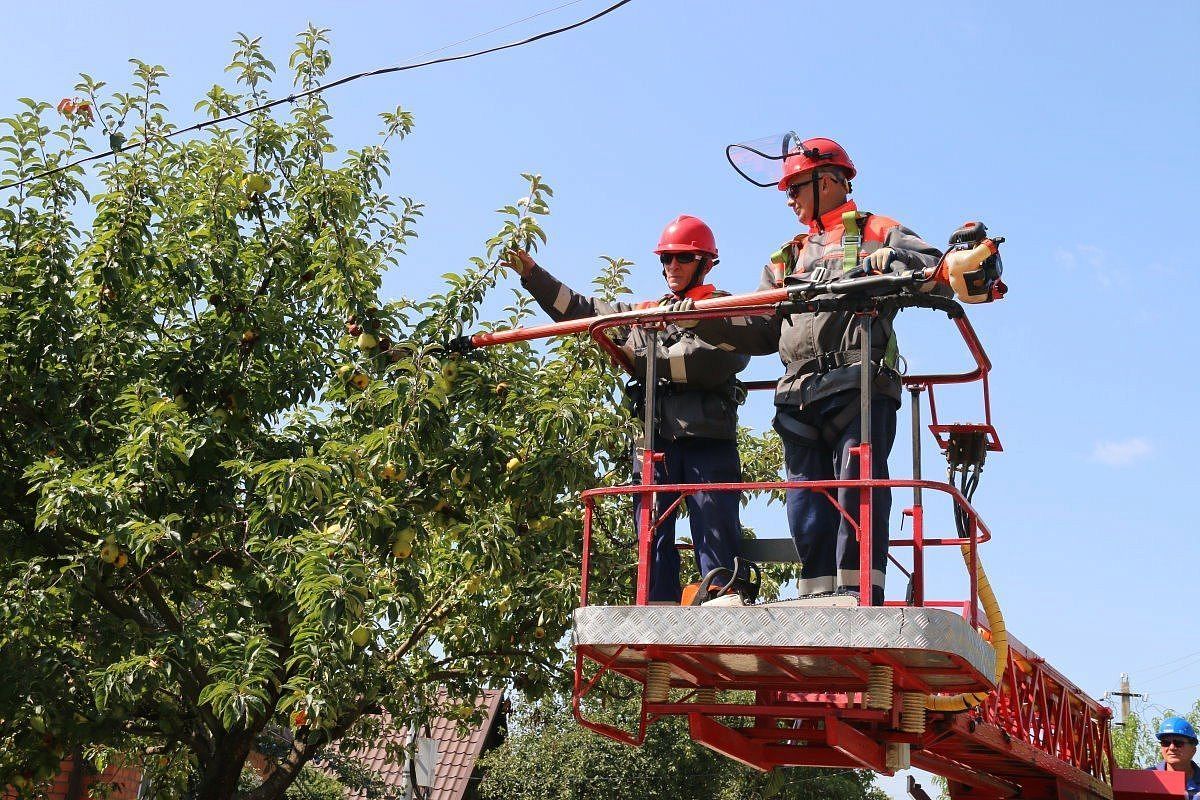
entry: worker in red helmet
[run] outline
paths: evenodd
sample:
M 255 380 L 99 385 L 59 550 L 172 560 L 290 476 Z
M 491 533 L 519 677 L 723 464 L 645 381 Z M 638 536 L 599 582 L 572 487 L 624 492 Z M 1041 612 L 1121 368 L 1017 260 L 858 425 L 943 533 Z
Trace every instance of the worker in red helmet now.
M 778 352 L 786 369 L 776 388 L 774 426 L 783 440 L 787 480 L 858 479 L 857 462 L 850 453 L 859 443 L 860 345 L 854 315 L 848 312 L 819 312 L 767 317 L 697 321 L 693 328 L 703 340 L 749 354 Z M 846 151 L 832 139 L 814 138 L 799 143 L 785 159 L 778 186 L 804 231 L 776 251 L 763 271 L 759 289 L 778 288 L 789 280 L 824 282 L 840 279 L 852 270 L 869 272 L 936 267 L 941 253 L 894 219 L 861 211 L 849 197 L 857 170 Z M 859 552 L 855 530 L 838 506 L 853 518 L 858 508 L 857 490 L 839 489 L 836 507 L 823 493 L 793 488 L 786 497 L 789 526 L 803 564 L 798 586 L 802 595 L 857 594 L 859 584 Z M 875 478 L 888 478 L 887 458 L 894 441 L 901 391 L 893 311 L 881 313 L 871 327 L 871 358 L 875 368 L 871 425 Z M 888 489 L 878 489 L 874 498 L 871 579 L 873 604 L 883 603 L 891 495 Z M 685 299 L 674 306 L 683 311 L 690 306 Z
M 682 327 L 668 323 L 660 332 L 640 327 L 618 329 L 614 339 L 633 363 L 636 375 L 645 375 L 648 336 L 657 335 L 656 440 L 652 446 L 665 457 L 656 467 L 655 483 L 703 483 L 740 481 L 741 469 L 737 445 L 737 407 L 743 396 L 735 376 L 747 366 L 750 357 L 707 344 Z M 725 295 L 703 280 L 719 260 L 713 231 L 699 218 L 682 214 L 666 227 L 655 250 L 669 291 L 660 300 L 637 304 L 609 301 L 581 295 L 554 278 L 523 250 L 512 251 L 506 264 L 520 274 L 522 284 L 551 318 L 560 321 L 612 314 L 688 298 L 696 300 Z M 719 568 L 732 570 L 741 537 L 739 494 L 731 492 L 696 492 L 686 498 L 695 553 L 702 577 Z M 679 603 L 681 595 L 680 562 L 674 539 L 675 513 L 658 525 L 653 540 L 649 600 L 658 603 Z M 679 496 L 671 493 L 657 493 L 656 517 L 661 517 Z M 636 414 L 640 415 L 641 384 L 635 380 L 628 389 Z M 634 457 L 635 481 L 640 481 L 640 459 Z M 635 520 L 641 499 L 635 495 Z

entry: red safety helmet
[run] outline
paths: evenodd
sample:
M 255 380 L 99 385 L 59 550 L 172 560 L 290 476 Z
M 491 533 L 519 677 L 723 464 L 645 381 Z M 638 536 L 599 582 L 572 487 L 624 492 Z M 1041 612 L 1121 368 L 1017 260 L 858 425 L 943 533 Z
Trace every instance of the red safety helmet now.
M 700 219 L 689 215 L 680 215 L 663 229 L 658 245 L 653 252 L 659 254 L 670 252 L 701 252 L 716 258 L 718 254 L 715 237 L 711 228 Z
M 799 175 L 821 167 L 840 167 L 846 171 L 848 180 L 856 176 L 856 168 L 845 150 L 833 140 L 821 137 L 815 137 L 801 142 L 798 151 L 788 156 L 784 162 L 783 173 L 778 185 L 779 190 L 786 190 L 791 182 Z

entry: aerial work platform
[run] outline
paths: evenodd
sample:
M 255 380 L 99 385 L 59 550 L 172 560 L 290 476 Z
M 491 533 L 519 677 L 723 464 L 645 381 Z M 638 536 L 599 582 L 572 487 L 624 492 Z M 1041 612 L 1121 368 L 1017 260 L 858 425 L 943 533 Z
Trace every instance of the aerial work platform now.
M 913 477 L 656 485 L 654 464 L 662 455 L 641 447 L 641 483 L 584 491 L 580 607 L 575 611 L 573 711 L 580 724 L 617 741 L 639 747 L 654 720 L 686 716 L 689 736 L 698 743 L 760 770 L 791 766 L 869 769 L 886 775 L 913 766 L 944 776 L 951 800 L 1132 800 L 1172 794 L 1141 786 L 1139 773 L 1116 769 L 1109 733 L 1111 712 L 1009 634 L 978 556 L 992 534 L 970 502 L 987 454 L 1003 449 L 992 423 L 988 379 L 991 363 L 959 304 L 912 289 L 910 277 L 885 275 L 821 285 L 820 296 L 803 286 L 698 301 L 692 311 L 668 311 L 658 307 L 532 328 L 475 334 L 467 344 L 482 347 L 585 331 L 621 366 L 632 365 L 605 332 L 616 326 L 654 326 L 686 319 L 833 311 L 851 312 L 860 328 L 860 364 L 868 365 L 871 321 L 881 308 L 925 308 L 945 312 L 957 329 L 975 365 L 964 372 L 903 376 L 912 402 Z M 896 495 L 911 492 L 912 504 L 899 510 L 912 531 L 890 538 L 888 560 L 907 583 L 905 597 L 872 605 L 871 570 L 860 570 L 857 594 L 746 605 L 735 595 L 692 607 L 649 603 L 651 544 L 654 532 L 688 495 L 700 492 L 776 492 L 803 488 L 826 499 L 856 534 L 860 564 L 871 564 L 875 490 L 886 488 Z M 643 497 L 637 517 L 637 568 L 630 605 L 592 605 L 591 587 L 598 504 L 636 495 Z M 965 570 L 965 597 L 937 600 L 926 596 L 926 550 L 946 546 L 960 552 Z M 939 420 L 935 387 L 975 383 L 982 387 L 983 420 L 971 424 Z M 929 405 L 928 429 L 948 460 L 949 481 L 930 481 L 921 477 L 922 394 Z M 743 540 L 740 556 L 758 563 L 798 561 L 791 539 Z M 851 451 L 860 475 L 873 475 L 868 391 L 860 391 L 861 445 Z M 656 344 L 649 339 L 643 443 L 653 441 Z M 636 714 L 618 724 L 595 718 L 608 697 L 627 698 L 640 695 Z M 950 507 L 953 531 L 927 531 L 927 495 Z M 678 498 L 664 513 L 651 513 L 658 492 Z M 858 490 L 854 506 L 838 503 L 845 489 Z M 869 386 L 873 373 L 864 365 L 861 386 Z M 769 389 L 774 382 L 748 383 L 746 389 Z M 611 579 L 604 594 L 611 604 Z
M 747 606 L 684 607 L 674 606 L 585 606 L 575 612 L 576 649 L 584 656 L 626 677 L 645 683 L 646 666 L 651 660 L 670 664 L 670 688 L 751 690 L 867 692 L 871 666 L 892 666 L 896 688 L 931 694 L 992 691 L 996 657 L 991 646 L 960 615 L 945 609 L 906 607 L 829 607 L 789 606 L 786 602 Z

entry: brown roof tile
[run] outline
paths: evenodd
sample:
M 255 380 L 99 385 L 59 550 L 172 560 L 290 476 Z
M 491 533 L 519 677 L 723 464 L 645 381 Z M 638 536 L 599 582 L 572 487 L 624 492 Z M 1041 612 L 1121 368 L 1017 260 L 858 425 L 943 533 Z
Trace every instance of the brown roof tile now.
M 504 695 L 500 690 L 485 690 L 476 704 L 485 711 L 485 719 L 478 728 L 471 729 L 465 737 L 459 736 L 456 721 L 436 717 L 430 724 L 430 737 L 438 742 L 438 758 L 433 787 L 429 800 L 462 800 L 466 793 L 478 759 L 497 720 Z M 384 732 L 374 745 L 354 753 L 369 769 L 376 772 L 385 784 L 392 787 L 404 786 L 404 765 L 388 762 L 387 744 L 404 745 L 406 730 L 392 727 L 390 717 L 383 715 Z M 348 800 L 365 800 L 365 793 L 351 793 Z

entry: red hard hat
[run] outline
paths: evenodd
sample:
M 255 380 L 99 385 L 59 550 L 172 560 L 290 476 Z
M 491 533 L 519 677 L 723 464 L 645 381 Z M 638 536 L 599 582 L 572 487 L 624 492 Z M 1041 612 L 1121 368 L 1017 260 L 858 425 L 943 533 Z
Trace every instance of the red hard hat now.
M 714 234 L 710 227 L 700 219 L 689 215 L 680 215 L 665 228 L 654 251 L 657 255 L 668 252 L 698 252 L 705 253 L 715 258 L 718 254 Z
M 828 138 L 817 137 L 803 141 L 800 145 L 799 151 L 787 157 L 784 163 L 783 173 L 778 185 L 779 190 L 786 190 L 794 178 L 802 174 L 821 167 L 837 166 L 847 171 L 847 178 L 852 179 L 856 174 L 856 168 L 847 153 L 839 144 Z

